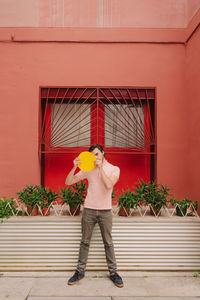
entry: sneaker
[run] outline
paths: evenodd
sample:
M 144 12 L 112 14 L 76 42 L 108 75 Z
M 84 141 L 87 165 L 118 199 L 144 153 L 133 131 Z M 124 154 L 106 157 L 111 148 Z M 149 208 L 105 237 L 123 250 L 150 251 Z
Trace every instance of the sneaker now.
M 74 275 L 68 280 L 68 285 L 73 285 L 77 283 L 79 281 L 84 277 L 84 274 L 79 272 L 80 271 L 75 271 Z
M 122 279 L 117 272 L 115 273 L 110 275 L 110 278 L 116 286 L 121 288 L 121 287 L 125 286 L 123 284 L 123 280 Z

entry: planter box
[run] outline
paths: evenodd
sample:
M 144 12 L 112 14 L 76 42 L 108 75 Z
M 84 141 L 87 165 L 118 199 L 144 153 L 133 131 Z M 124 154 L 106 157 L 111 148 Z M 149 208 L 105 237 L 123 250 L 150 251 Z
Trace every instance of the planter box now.
M 126 218 L 117 216 L 113 218 L 113 237 L 117 262 L 119 270 L 196 270 L 200 270 L 200 218 L 196 217 L 161 217 L 157 218 L 149 216 L 145 217 L 128 217 Z M 49 216 L 45 218 L 43 216 L 25 217 L 12 217 L 0 224 L 0 239 L 1 243 L 0 252 L 0 271 L 48 271 L 53 270 L 57 271 L 74 270 L 77 263 L 81 234 L 81 217 L 59 216 L 61 217 Z M 101 237 L 100 231 L 97 224 L 95 228 L 92 238 L 88 260 L 87 270 L 107 270 L 103 244 Z

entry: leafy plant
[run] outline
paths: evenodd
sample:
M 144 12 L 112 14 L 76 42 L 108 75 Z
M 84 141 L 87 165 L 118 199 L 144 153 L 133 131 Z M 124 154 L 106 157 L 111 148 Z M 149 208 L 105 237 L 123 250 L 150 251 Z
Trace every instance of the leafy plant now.
M 87 187 L 85 182 L 81 181 L 80 183 L 76 183 L 76 184 L 67 188 L 62 189 L 60 188 L 62 203 L 63 204 L 68 204 L 72 206 L 76 207 L 82 204 L 83 204 L 84 199 L 85 199 Z
M 171 199 L 170 201 L 175 208 L 176 206 L 176 214 L 179 216 L 183 216 L 187 215 L 187 212 L 189 208 L 191 205 L 192 203 L 195 210 L 197 210 L 198 203 L 196 202 L 198 201 L 193 202 L 193 201 L 187 198 L 183 198 L 182 200 L 178 201 L 175 199 Z
M 111 197 L 113 198 L 111 199 L 115 199 L 117 191 L 115 188 L 113 188 Z
M 40 199 L 39 204 L 41 208 L 48 208 L 51 204 L 53 202 L 57 199 L 59 195 L 54 191 L 50 188 L 49 189 L 45 187 L 40 186 L 39 185 L 38 190 L 40 197 Z
M 139 206 L 140 202 L 140 197 L 139 199 L 138 194 L 133 192 L 129 189 L 125 191 L 123 191 L 123 193 L 119 196 L 118 200 L 118 204 L 121 209 L 123 207 L 128 208 L 135 208 Z
M 13 198 L 7 199 L 5 198 L 7 197 L 4 197 L 0 198 L 0 218 L 2 223 L 4 218 L 8 218 L 14 214 L 18 213 L 17 212 L 16 205 L 15 207 L 15 202 Z
M 74 189 L 75 193 L 75 197 L 80 204 L 82 204 L 86 196 L 87 186 L 86 187 L 86 182 L 81 181 L 80 183 L 77 183 L 73 186 L 71 187 Z
M 151 205 L 153 209 L 156 213 L 160 211 L 161 208 L 167 206 L 167 203 L 170 189 L 167 186 L 167 185 L 164 186 L 153 181 L 151 182 L 144 182 L 142 179 L 140 182 L 140 179 L 138 183 L 137 183 L 135 191 L 138 196 L 143 202 L 146 205 L 152 204 Z
M 40 191 L 40 187 L 37 185 L 26 185 L 26 187 L 21 191 L 17 193 L 19 199 L 26 205 L 31 207 L 32 210 L 36 205 L 40 205 L 41 197 Z
M 63 188 L 65 189 L 60 188 L 60 193 L 62 201 L 62 204 L 70 204 L 74 202 L 74 192 L 71 187 L 70 185 L 68 188 Z

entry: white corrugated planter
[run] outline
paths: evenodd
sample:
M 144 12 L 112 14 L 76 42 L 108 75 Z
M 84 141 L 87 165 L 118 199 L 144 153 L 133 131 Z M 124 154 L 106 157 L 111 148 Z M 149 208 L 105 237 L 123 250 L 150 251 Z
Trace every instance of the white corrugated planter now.
M 196 270 L 200 269 L 200 219 L 195 217 L 161 217 L 157 218 L 148 216 L 144 217 L 123 217 L 115 216 L 113 219 L 113 237 L 117 261 L 119 270 Z M 77 262 L 81 234 L 80 217 L 59 216 L 49 216 L 45 218 L 41 216 L 34 217 L 12 217 L 0 225 L 0 271 L 4 271 L 61 270 L 74 270 Z M 93 234 L 87 266 L 87 270 L 107 270 L 103 244 L 98 226 L 96 226 Z

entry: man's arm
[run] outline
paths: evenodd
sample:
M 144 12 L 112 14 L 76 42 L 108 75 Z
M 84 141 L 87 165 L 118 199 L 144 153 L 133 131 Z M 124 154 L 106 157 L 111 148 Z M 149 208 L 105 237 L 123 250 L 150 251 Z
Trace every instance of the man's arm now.
M 116 183 L 118 181 L 118 177 L 115 175 L 114 174 L 109 177 L 106 175 L 104 171 L 102 166 L 99 167 L 100 171 L 101 177 L 103 181 L 104 184 L 108 189 L 113 188 L 113 187 Z
M 76 183 L 80 181 L 80 179 L 75 175 L 74 174 L 76 170 L 77 166 L 78 165 L 80 160 L 79 158 L 75 158 L 74 162 L 73 160 L 74 165 L 72 169 L 69 173 L 66 178 L 65 184 L 67 185 L 71 185 Z

